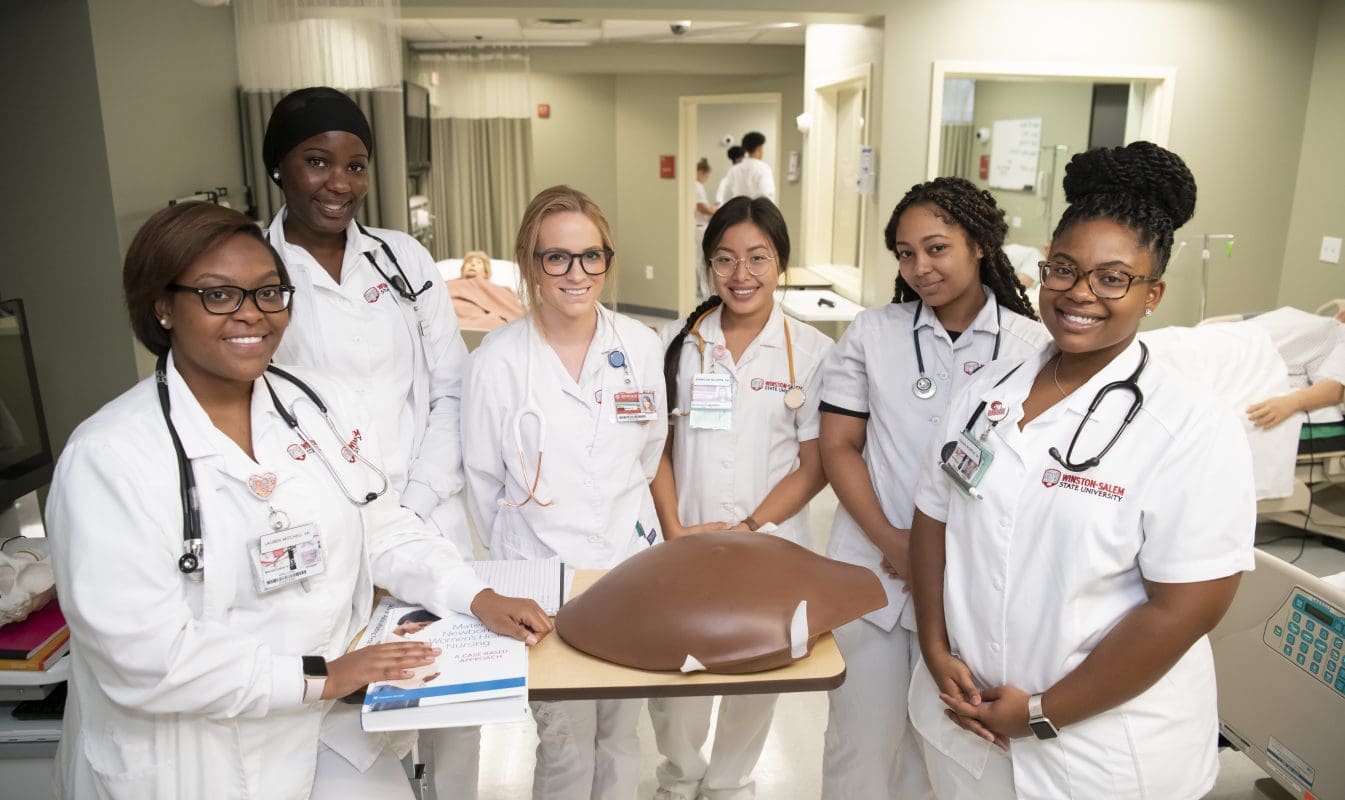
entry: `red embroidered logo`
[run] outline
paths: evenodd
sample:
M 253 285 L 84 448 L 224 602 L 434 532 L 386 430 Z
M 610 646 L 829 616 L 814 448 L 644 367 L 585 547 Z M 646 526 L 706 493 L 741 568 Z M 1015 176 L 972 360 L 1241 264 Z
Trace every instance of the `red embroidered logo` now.
M 984 367 L 984 364 L 973 360 L 970 360 L 963 363 L 963 370 L 966 375 L 972 375 Z
M 1049 468 L 1044 473 L 1042 477 L 1042 485 L 1048 488 L 1056 486 L 1061 481 L 1061 472 L 1053 468 Z
M 371 304 L 376 302 L 380 299 L 382 295 L 386 294 L 391 290 L 386 282 L 381 282 L 367 289 L 363 294 L 365 301 Z

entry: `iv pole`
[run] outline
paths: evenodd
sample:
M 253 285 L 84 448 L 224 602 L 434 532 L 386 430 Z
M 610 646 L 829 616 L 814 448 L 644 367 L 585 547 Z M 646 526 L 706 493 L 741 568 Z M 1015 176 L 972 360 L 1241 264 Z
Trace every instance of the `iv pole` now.
M 1208 273 L 1211 256 L 1209 246 L 1211 240 L 1226 240 L 1229 256 L 1235 240 L 1235 234 L 1203 234 L 1201 256 L 1202 261 L 1201 274 L 1201 294 L 1199 318 L 1200 322 L 1206 319 L 1206 312 L 1208 289 Z

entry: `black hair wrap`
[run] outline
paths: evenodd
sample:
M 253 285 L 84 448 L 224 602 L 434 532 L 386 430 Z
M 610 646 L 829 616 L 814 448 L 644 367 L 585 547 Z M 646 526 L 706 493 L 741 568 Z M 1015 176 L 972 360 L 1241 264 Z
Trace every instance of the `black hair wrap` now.
M 372 134 L 366 115 L 352 99 L 340 91 L 327 87 L 310 87 L 292 92 L 281 99 L 273 111 L 267 126 L 262 149 L 264 165 L 275 184 L 280 184 L 276 171 L 284 157 L 297 146 L 312 136 L 331 131 L 345 131 L 359 138 L 372 156 Z

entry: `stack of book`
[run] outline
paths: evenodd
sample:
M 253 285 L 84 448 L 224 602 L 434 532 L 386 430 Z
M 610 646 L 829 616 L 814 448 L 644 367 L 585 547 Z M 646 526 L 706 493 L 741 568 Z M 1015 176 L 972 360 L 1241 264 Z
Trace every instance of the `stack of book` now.
M 0 627 L 0 671 L 44 671 L 69 651 L 69 629 L 57 601 L 53 600 L 23 620 Z

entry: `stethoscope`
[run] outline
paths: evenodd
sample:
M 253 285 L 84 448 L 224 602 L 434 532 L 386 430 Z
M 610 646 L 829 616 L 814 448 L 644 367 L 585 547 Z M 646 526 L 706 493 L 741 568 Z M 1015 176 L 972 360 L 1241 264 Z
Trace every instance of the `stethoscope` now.
M 1141 359 L 1135 370 L 1124 380 L 1111 382 L 1100 388 L 1089 405 L 1086 413 L 1076 428 L 1067 451 L 1063 458 L 1056 446 L 1049 448 L 1048 453 L 1056 462 L 1069 471 L 1079 473 L 1097 466 L 1114 445 L 1141 409 L 1143 402 L 1143 394 L 1137 382 L 1147 364 L 1149 352 L 1146 344 L 1140 341 Z M 1129 391 L 1132 396 L 1130 408 L 1108 443 L 1097 455 L 1079 463 L 1073 462 L 1073 450 L 1082 431 L 1107 394 L 1119 390 Z M 977 421 L 986 408 L 987 402 L 983 399 L 976 407 L 966 424 L 964 432 L 970 435 Z M 1018 364 L 993 385 L 998 387 L 1008 380 L 1022 365 Z M 979 436 L 984 442 L 999 420 L 991 420 L 988 429 Z
M 912 325 L 912 334 L 919 376 L 912 385 L 912 391 L 915 397 L 922 399 L 928 399 L 934 396 L 937 390 L 935 382 L 926 375 L 919 335 L 919 324 L 923 308 L 923 302 L 919 301 L 917 306 Z M 997 328 L 995 336 L 991 361 L 997 360 L 1000 347 L 1002 314 L 1000 305 L 996 301 L 996 312 Z
M 802 386 L 797 383 L 796 378 L 791 335 L 788 321 L 782 319 L 784 330 L 785 344 L 788 366 L 790 388 L 785 392 L 784 403 L 789 410 L 796 410 L 802 407 L 806 401 L 806 393 Z M 702 321 L 721 306 L 716 306 L 705 311 L 697 317 L 687 335 L 695 337 L 701 365 L 701 372 L 707 372 L 705 357 L 706 342 L 699 331 Z M 677 412 L 684 416 L 690 412 Z
M 520 508 L 531 502 L 541 507 L 550 507 L 556 500 L 543 500 L 535 494 L 539 485 L 546 440 L 546 419 L 542 408 L 536 400 L 534 389 L 534 352 L 540 345 L 532 320 L 525 322 L 528 333 L 525 392 L 525 400 L 515 413 L 512 422 L 517 454 L 524 487 L 528 493 L 522 501 L 515 503 L 502 498 L 499 503 L 510 508 Z M 626 348 L 615 319 L 607 321 L 617 341 L 617 348 L 607 351 L 607 362 L 611 368 L 624 370 L 626 385 L 636 385 L 637 394 L 641 391 L 625 353 Z M 523 439 L 522 426 L 523 420 L 530 415 L 537 421 L 537 455 L 530 479 Z M 603 311 L 600 305 L 598 313 L 601 320 Z
M 357 222 L 356 225 L 361 234 L 378 242 L 383 252 L 387 257 L 398 275 L 391 278 L 380 266 L 374 254 L 369 251 L 363 252 L 366 258 L 384 280 L 391 285 L 402 298 L 416 306 L 418 302 L 418 297 L 430 289 L 433 285 L 433 281 L 426 281 L 419 290 L 414 291 L 410 290 L 410 282 L 394 253 L 385 240 L 371 233 L 361 224 Z
M 180 491 L 183 513 L 183 554 L 178 561 L 178 569 L 190 578 L 200 581 L 203 577 L 203 548 L 200 503 L 193 470 L 171 418 L 166 372 L 167 353 L 159 356 L 155 373 L 159 404 L 175 450 L 180 480 Z M 368 492 L 361 498 L 352 493 L 330 462 L 318 442 L 298 422 L 297 416 L 284 408 L 269 381 L 263 376 L 275 409 L 289 427 L 309 446 L 350 501 L 358 506 L 367 505 L 385 493 L 390 485 L 386 473 L 350 446 L 342 445 L 341 456 L 351 463 L 358 461 L 373 471 L 383 484 L 377 492 Z M 343 437 L 332 420 L 325 405 L 313 389 L 293 375 L 272 365 L 267 367 L 268 371 L 290 382 L 318 409 L 337 441 L 343 441 Z M 291 405 L 293 409 L 304 398 L 299 398 Z

